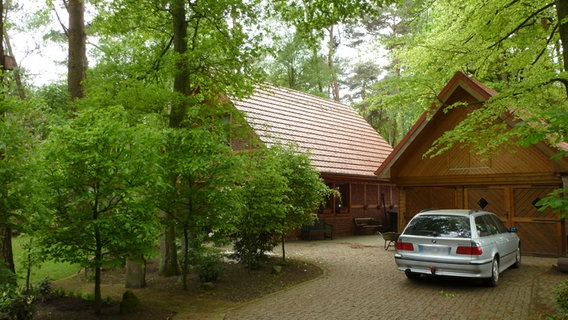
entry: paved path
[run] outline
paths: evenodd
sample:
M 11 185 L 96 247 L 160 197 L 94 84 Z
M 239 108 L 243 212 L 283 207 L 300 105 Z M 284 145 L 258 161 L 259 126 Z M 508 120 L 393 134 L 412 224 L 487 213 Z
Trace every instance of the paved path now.
M 480 282 L 467 279 L 426 279 L 416 282 L 407 280 L 404 274 L 396 269 L 393 248 L 386 252 L 383 247 L 383 240 L 376 236 L 359 236 L 322 241 L 299 241 L 286 244 L 287 256 L 312 261 L 326 270 L 324 276 L 282 292 L 276 293 L 248 303 L 227 313 L 224 319 L 292 319 L 406 319 L 544 319 L 544 314 L 555 309 L 554 287 L 568 276 L 555 270 L 552 266 L 556 263 L 556 259 L 549 258 L 523 257 L 521 268 L 507 270 L 501 274 L 499 286 L 492 288 L 485 287 Z

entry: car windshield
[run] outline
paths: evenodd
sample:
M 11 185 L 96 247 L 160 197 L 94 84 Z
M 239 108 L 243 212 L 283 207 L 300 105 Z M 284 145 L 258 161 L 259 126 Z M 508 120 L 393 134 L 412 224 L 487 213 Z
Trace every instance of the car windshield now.
M 408 235 L 416 235 L 440 237 L 467 238 L 471 237 L 471 231 L 468 217 L 462 216 L 440 215 L 422 215 L 424 216 L 415 217 L 409 224 L 404 233 Z

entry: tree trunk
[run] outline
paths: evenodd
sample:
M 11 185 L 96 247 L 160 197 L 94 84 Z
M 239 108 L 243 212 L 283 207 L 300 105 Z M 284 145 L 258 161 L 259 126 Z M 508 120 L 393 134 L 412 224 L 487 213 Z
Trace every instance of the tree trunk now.
M 6 182 L 2 182 L 0 186 L 0 195 L 2 203 L 0 203 L 0 218 L 2 218 L 2 223 L 0 223 L 0 263 L 5 264 L 6 268 L 15 274 L 15 268 L 12 247 L 12 230 L 7 221 L 9 216 L 7 199 L 8 195 L 8 186 Z M 4 66 L 5 62 L 3 45 L 4 41 L 3 37 L 4 33 L 4 5 L 3 1 L 0 1 L 0 62 L 2 66 L 2 71 L 5 70 Z M 1 73 L 0 76 L 0 85 L 3 86 L 3 78 Z M 0 157 L 0 161 L 5 161 L 5 156 L 3 153 Z M 0 100 L 4 100 L 4 96 L 0 92 Z M 10 279 L 16 280 L 16 276 Z
M 555 1 L 558 20 L 560 23 L 559 30 L 562 47 L 563 63 L 564 71 L 568 71 L 568 21 L 564 20 L 568 18 L 568 1 L 564 0 L 557 0 Z M 568 97 L 568 85 L 565 85 L 566 91 Z
M 8 225 L 0 225 L 0 245 L 1 249 L 0 256 L 0 262 L 5 264 L 8 270 L 15 273 L 15 268 L 13 256 L 12 245 L 12 228 Z
M 100 232 L 97 226 L 95 226 L 95 242 L 96 242 L 94 262 L 95 270 L 95 280 L 94 278 L 95 284 L 94 292 L 95 298 L 94 296 L 95 315 L 101 315 L 102 309 L 101 281 L 102 252 L 102 241 Z
M 146 261 L 142 255 L 138 256 L 132 257 L 126 261 L 126 279 L 125 288 L 146 288 L 145 274 L 146 276 Z
M 177 55 L 177 71 L 174 76 L 174 93 L 178 94 L 179 98 L 172 103 L 169 119 L 169 126 L 172 128 L 180 128 L 186 115 L 187 109 L 187 98 L 190 94 L 190 89 L 189 72 L 185 55 L 188 49 L 187 38 L 187 26 L 185 0 L 172 0 L 171 3 L 173 22 L 173 39 L 174 51 Z M 179 270 L 175 240 L 175 228 L 172 226 L 167 226 L 163 235 L 161 243 L 162 258 L 160 266 L 160 274 L 164 276 L 170 276 L 179 275 Z
M 281 238 L 282 254 L 282 262 L 285 263 L 286 263 L 286 259 L 285 242 L 285 235 L 286 234 L 282 233 Z
M 15 62 L 13 63 L 15 63 L 13 71 L 15 83 L 16 83 L 16 86 L 20 99 L 24 100 L 26 99 L 26 95 L 23 87 L 21 79 L 20 70 Z M 6 31 L 4 29 L 4 41 L 6 45 L 6 47 L 8 51 L 8 55 L 14 58 L 14 61 L 16 61 L 13 52 L 10 40 L 8 36 Z
M 329 34 L 328 61 L 328 68 L 332 75 L 332 91 L 333 99 L 338 102 L 340 101 L 339 92 L 339 86 L 337 77 L 337 73 L 336 73 L 333 59 L 334 59 L 335 54 L 334 31 L 334 26 L 331 26 L 328 30 Z
M 83 82 L 86 78 L 87 63 L 86 52 L 86 37 L 84 17 L 84 13 L 85 9 L 84 4 L 84 0 L 69 0 L 68 5 L 69 20 L 68 41 L 68 87 L 69 97 L 71 101 L 84 97 L 84 89 Z
M 182 275 L 183 289 L 186 290 L 188 289 L 187 284 L 187 276 L 189 264 L 189 249 L 190 245 L 189 240 L 189 228 L 187 224 L 184 225 L 183 236 L 183 258 Z
M 168 277 L 171 276 L 176 276 L 180 274 L 177 256 L 177 249 L 175 241 L 176 237 L 175 226 L 165 226 L 161 239 L 161 254 L 162 256 L 160 262 L 159 275 Z
M 181 126 L 187 111 L 187 101 L 185 98 L 190 95 L 189 71 L 185 55 L 188 49 L 187 38 L 187 28 L 185 2 L 184 0 L 173 0 L 172 8 L 173 22 L 173 40 L 174 50 L 179 60 L 177 62 L 177 71 L 174 77 L 174 92 L 181 96 L 172 106 L 169 119 L 169 126 L 173 128 L 177 128 Z

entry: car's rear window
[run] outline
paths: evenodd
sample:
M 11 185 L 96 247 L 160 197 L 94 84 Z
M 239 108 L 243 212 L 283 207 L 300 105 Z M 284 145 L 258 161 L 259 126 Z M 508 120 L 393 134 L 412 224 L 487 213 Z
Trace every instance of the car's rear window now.
M 440 215 L 422 215 L 411 220 L 404 233 L 408 235 L 417 235 L 441 237 L 466 238 L 471 237 L 471 230 L 468 217 L 462 216 Z

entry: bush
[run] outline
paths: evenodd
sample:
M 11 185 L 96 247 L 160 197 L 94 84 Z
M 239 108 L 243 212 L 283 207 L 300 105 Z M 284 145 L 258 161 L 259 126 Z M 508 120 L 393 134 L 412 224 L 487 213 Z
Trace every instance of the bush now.
M 2 293 L 0 297 L 0 319 L 5 320 L 32 320 L 35 310 L 35 300 L 33 295 L 30 295 L 15 286 L 5 286 L 1 288 Z
M 203 282 L 215 282 L 219 277 L 222 273 L 224 269 L 224 265 L 222 260 L 218 254 L 214 253 L 206 253 L 200 257 L 198 263 L 197 268 L 199 279 Z
M 271 252 L 278 242 L 274 238 L 272 233 L 266 232 L 257 233 L 244 231 L 238 234 L 234 241 L 234 246 L 235 252 L 234 256 L 238 261 L 246 264 L 249 269 L 258 269 L 262 263 L 268 260 L 267 252 Z
M 44 279 L 40 281 L 35 285 L 33 287 L 33 293 L 36 294 L 38 299 L 43 302 L 47 297 L 49 295 L 52 293 L 52 284 L 51 282 L 48 278 L 44 278 Z

